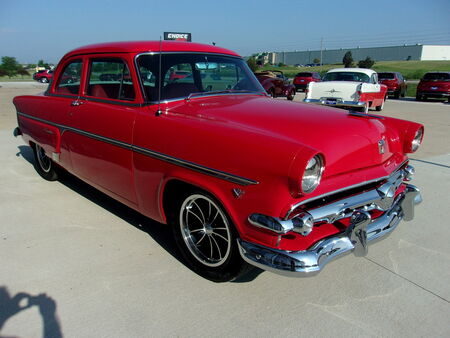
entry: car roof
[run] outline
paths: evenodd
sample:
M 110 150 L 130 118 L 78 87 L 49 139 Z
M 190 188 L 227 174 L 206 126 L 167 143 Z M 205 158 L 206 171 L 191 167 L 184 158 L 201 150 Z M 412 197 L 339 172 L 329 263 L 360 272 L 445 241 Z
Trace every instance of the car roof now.
M 336 68 L 328 71 L 328 73 L 337 72 L 357 72 L 366 74 L 370 77 L 372 74 L 376 73 L 375 71 L 371 69 L 361 68 Z
M 82 54 L 105 53 L 133 53 L 156 52 L 162 51 L 165 52 L 191 52 L 212 53 L 225 54 L 235 56 L 239 56 L 236 52 L 219 47 L 203 44 L 189 42 L 173 41 L 130 41 L 128 42 L 112 42 L 95 44 L 79 47 L 67 53 L 64 57 L 68 57 Z

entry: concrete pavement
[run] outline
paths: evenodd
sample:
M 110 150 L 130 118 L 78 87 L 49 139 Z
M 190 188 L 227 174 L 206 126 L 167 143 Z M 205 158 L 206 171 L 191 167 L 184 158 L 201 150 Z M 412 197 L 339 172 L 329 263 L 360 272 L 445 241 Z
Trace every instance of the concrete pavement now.
M 114 337 L 171 336 L 202 337 L 331 336 L 450 337 L 450 231 L 449 227 L 450 153 L 438 137 L 446 130 L 449 136 L 450 106 L 434 102 L 418 108 L 411 102 L 387 101 L 385 114 L 416 114 L 419 119 L 435 121 L 426 127 L 435 145 L 412 156 L 417 175 L 413 183 L 421 188 L 425 200 L 416 210 L 416 218 L 410 222 L 404 222 L 385 240 L 370 246 L 368 256 L 360 259 L 350 255 L 331 263 L 316 277 L 300 279 L 283 277 L 268 272 L 256 271 L 233 283 L 216 284 L 203 279 L 184 266 L 176 251 L 168 228 L 143 217 L 71 176 L 56 182 L 43 181 L 32 168 L 32 151 L 19 139 L 12 138 L 12 126 L 15 120 L 13 109 L 9 103 L 12 95 L 0 88 L 0 116 L 4 116 L 0 125 L 0 247 L 0 332 L 1 336 L 42 337 L 44 326 L 50 336 L 81 337 Z M 16 308 L 11 297 L 25 292 Z

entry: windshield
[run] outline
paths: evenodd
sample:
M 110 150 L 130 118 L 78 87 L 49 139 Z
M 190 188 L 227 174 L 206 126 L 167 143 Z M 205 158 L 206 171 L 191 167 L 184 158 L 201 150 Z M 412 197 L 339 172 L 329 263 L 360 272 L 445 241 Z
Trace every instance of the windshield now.
M 240 58 L 209 54 L 189 54 L 175 53 L 161 55 L 161 100 L 187 97 L 191 94 L 198 93 L 205 95 L 219 92 L 224 93 L 254 92 L 265 93 L 262 87 L 248 67 L 246 63 Z M 137 63 L 144 91 L 148 101 L 157 101 L 159 96 L 159 83 L 158 79 L 159 69 L 159 54 L 143 54 L 138 57 Z
M 307 72 L 303 72 L 301 73 L 297 73 L 296 77 L 312 77 L 312 73 Z
M 370 78 L 367 74 L 363 73 L 355 72 L 329 72 L 324 76 L 323 81 L 347 81 L 366 82 L 370 82 Z
M 428 73 L 424 75 L 423 79 L 427 81 L 440 80 L 450 81 L 450 73 Z
M 378 73 L 378 78 L 381 80 L 393 80 L 395 79 L 395 75 L 392 73 Z

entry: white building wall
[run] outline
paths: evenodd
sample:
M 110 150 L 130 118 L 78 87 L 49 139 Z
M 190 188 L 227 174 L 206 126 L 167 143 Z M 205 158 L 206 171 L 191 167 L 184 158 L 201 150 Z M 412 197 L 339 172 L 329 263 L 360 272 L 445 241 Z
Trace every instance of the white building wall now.
M 450 60 L 450 46 L 446 45 L 424 45 L 422 51 L 421 59 L 422 61 L 429 60 Z

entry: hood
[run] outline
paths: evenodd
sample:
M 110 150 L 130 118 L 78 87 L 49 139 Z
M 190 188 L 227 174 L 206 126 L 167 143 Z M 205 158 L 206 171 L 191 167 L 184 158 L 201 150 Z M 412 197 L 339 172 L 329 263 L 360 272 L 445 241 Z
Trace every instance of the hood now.
M 189 101 L 175 102 L 168 108 L 168 114 L 180 114 L 187 115 L 191 118 L 201 119 L 211 124 L 210 128 L 220 128 L 224 126 L 245 130 L 248 137 L 252 137 L 252 133 L 262 134 L 297 143 L 300 150 L 305 147 L 313 148 L 325 156 L 327 176 L 346 172 L 379 164 L 388 159 L 391 155 L 388 144 L 392 139 L 398 139 L 398 135 L 390 135 L 381 118 L 372 117 L 368 115 L 352 115 L 344 110 L 318 106 L 302 103 L 277 100 L 266 97 L 246 95 L 226 95 L 196 98 Z M 384 140 L 386 145 L 384 154 L 380 154 L 378 144 L 379 140 Z

